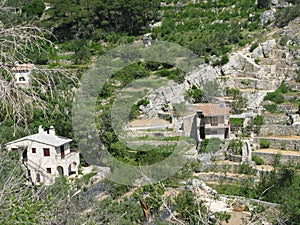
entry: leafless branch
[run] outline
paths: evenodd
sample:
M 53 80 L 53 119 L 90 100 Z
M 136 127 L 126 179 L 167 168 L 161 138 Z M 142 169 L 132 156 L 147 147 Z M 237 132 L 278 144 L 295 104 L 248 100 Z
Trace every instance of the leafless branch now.
M 17 62 L 27 63 L 31 61 L 26 56 L 28 51 L 36 49 L 40 52 L 45 52 L 47 53 L 43 46 L 46 44 L 54 48 L 54 44 L 47 38 L 52 35 L 49 31 L 30 24 L 22 25 L 8 27 L 0 25 L 0 100 L 1 98 L 0 109 L 4 113 L 2 121 L 6 121 L 8 118 L 12 118 L 15 125 L 22 123 L 26 125 L 32 116 L 35 108 L 41 110 L 45 113 L 49 108 L 49 103 L 41 97 L 41 93 L 47 95 L 49 99 L 53 98 L 57 85 L 67 80 L 74 82 L 78 81 L 77 80 L 72 71 L 59 68 L 54 69 L 40 68 L 36 67 L 30 75 L 30 83 L 25 87 L 17 84 L 12 68 L 16 65 Z M 60 91 L 60 97 L 63 98 L 71 94 L 68 92 Z

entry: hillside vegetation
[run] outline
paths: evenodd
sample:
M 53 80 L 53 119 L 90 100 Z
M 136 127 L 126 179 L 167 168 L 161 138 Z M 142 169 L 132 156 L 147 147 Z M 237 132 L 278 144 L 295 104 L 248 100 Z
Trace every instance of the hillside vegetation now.
M 90 166 L 81 156 L 80 173 L 78 177 L 68 180 L 64 177 L 57 178 L 56 183 L 50 186 L 38 185 L 27 185 L 24 172 L 19 162 L 19 156 L 13 152 L 5 152 L 4 143 L 35 132 L 38 126 L 43 125 L 46 129 L 53 125 L 59 135 L 74 139 L 72 124 L 72 106 L 74 93 L 80 85 L 80 79 L 97 57 L 122 44 L 142 41 L 143 35 L 150 32 L 153 40 L 165 41 L 178 44 L 192 50 L 214 69 L 226 65 L 234 52 L 248 48 L 249 54 L 259 47 L 259 42 L 273 34 L 283 47 L 290 48 L 291 54 L 299 50 L 299 45 L 288 36 L 277 37 L 275 32 L 286 26 L 300 14 L 300 2 L 296 0 L 289 0 L 284 7 L 274 6 L 267 0 L 243 0 L 237 1 L 229 0 L 185 1 L 129 0 L 48 0 L 46 5 L 42 0 L 12 0 L 0 2 L 4 4 L 0 11 L 0 39 L 1 59 L 0 94 L 8 92 L 2 87 L 13 87 L 9 100 L 0 99 L 0 117 L 1 121 L 0 134 L 0 224 L 125 224 L 226 224 L 231 215 L 224 211 L 214 211 L 211 206 L 216 202 L 232 207 L 239 204 L 230 197 L 223 198 L 221 194 L 241 196 L 251 200 L 243 205 L 243 210 L 248 211 L 247 224 L 263 224 L 261 223 L 294 225 L 299 224 L 300 192 L 299 163 L 284 164 L 280 162 L 280 154 L 275 155 L 271 170 L 261 172 L 247 164 L 218 165 L 218 156 L 212 155 L 225 146 L 233 156 L 241 155 L 243 141 L 251 131 L 258 134 L 265 121 L 263 116 L 258 116 L 242 131 L 244 119 L 231 119 L 232 125 L 241 131 L 237 138 L 228 142 L 215 139 L 209 144 L 209 140 L 205 139 L 199 147 L 197 155 L 210 154 L 210 165 L 205 165 L 194 157 L 175 175 L 161 182 L 140 187 L 116 184 L 106 179 L 101 180 L 96 166 L 90 173 L 84 174 L 85 167 Z M 159 141 L 169 144 L 152 147 L 145 144 L 140 147 L 143 151 L 138 151 L 123 144 L 113 130 L 111 119 L 111 110 L 117 93 L 133 81 L 144 78 L 157 76 L 181 85 L 185 80 L 185 73 L 174 66 L 155 62 L 138 62 L 124 68 L 113 75 L 105 84 L 98 97 L 95 120 L 100 140 L 111 155 L 120 161 L 135 166 L 151 165 L 164 160 L 174 151 L 175 146 L 171 143 L 179 140 L 180 136 L 156 137 L 146 134 L 135 138 L 136 142 Z M 262 99 L 264 108 L 277 116 L 278 106 L 288 100 L 294 106 L 300 103 L 297 94 L 300 90 L 292 91 L 291 83 L 297 88 L 300 81 L 299 62 L 291 73 L 295 76 L 294 80 L 285 81 L 275 90 L 266 94 Z M 22 63 L 33 62 L 40 69 L 33 75 L 36 79 L 29 88 L 24 90 L 14 86 L 11 68 L 16 60 Z M 40 29 L 38 33 L 34 29 L 28 31 L 28 35 L 37 35 L 43 39 L 33 38 L 30 42 L 22 41 L 13 48 L 3 46 L 16 38 L 13 28 L 24 27 L 29 24 Z M 242 113 L 245 106 L 245 100 L 238 87 L 225 87 L 227 97 L 232 97 L 234 114 Z M 192 103 L 202 102 L 205 97 L 205 89 L 194 85 L 185 93 Z M 141 110 L 150 104 L 149 99 L 145 98 L 136 102 L 131 111 L 130 121 L 141 116 Z M 271 8 L 276 10 L 275 19 L 261 23 L 262 14 Z M 206 176 L 221 176 L 219 180 L 211 180 L 209 188 L 202 180 Z M 270 146 L 270 141 L 262 138 L 257 141 L 267 150 Z M 21 93 L 26 93 L 27 98 L 19 98 L 19 104 L 12 100 Z M 255 155 L 252 159 L 258 165 L 264 163 L 263 159 Z M 216 93 L 220 90 L 215 79 L 210 83 Z M 253 64 L 259 65 L 260 61 L 265 59 L 253 59 Z M 250 82 L 245 80 L 238 85 L 249 86 Z M 166 103 L 163 108 L 163 112 L 170 112 Z M 185 142 L 194 145 L 190 138 L 184 138 Z M 180 117 L 180 110 L 174 112 L 176 118 Z M 259 204 L 253 199 L 270 202 Z M 172 116 L 166 116 L 165 120 L 170 123 Z M 226 83 L 227 75 L 222 76 L 222 82 Z M 72 148 L 78 148 L 77 143 L 72 143 Z M 229 159 L 228 151 L 222 157 Z M 130 174 L 123 174 L 120 170 L 120 176 L 130 176 Z M 164 132 L 173 132 L 172 127 Z M 229 176 L 234 173 L 238 178 Z M 14 108 L 17 104 L 19 111 Z M 10 35 L 3 35 L 4 31 Z

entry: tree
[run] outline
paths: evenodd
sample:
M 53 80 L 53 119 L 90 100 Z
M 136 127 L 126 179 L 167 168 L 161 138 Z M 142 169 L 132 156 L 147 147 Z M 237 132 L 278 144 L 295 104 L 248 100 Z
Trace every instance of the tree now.
M 257 3 L 257 7 L 260 8 L 268 8 L 270 3 L 269 0 L 258 0 Z
M 49 31 L 30 24 L 24 24 L 14 25 L 4 24 L 0 22 L 0 100 L 1 121 L 12 120 L 15 125 L 19 124 L 23 124 L 27 125 L 35 110 L 36 109 L 42 110 L 44 113 L 49 110 L 51 98 L 53 99 L 55 91 L 61 83 L 73 82 L 77 79 L 69 72 L 60 68 L 56 69 L 34 68 L 33 72 L 30 75 L 31 81 L 26 88 L 19 86 L 16 82 L 15 76 L 12 69 L 17 63 L 27 63 L 31 60 L 26 56 L 32 49 L 36 49 L 40 52 L 46 51 L 43 46 L 53 46 L 53 44 L 48 38 L 52 35 Z M 60 92 L 60 96 L 68 95 L 67 90 Z
M 31 0 L 23 6 L 22 11 L 26 16 L 31 18 L 32 17 L 36 16 L 41 17 L 44 12 L 45 8 L 45 6 L 44 1 L 40 0 Z

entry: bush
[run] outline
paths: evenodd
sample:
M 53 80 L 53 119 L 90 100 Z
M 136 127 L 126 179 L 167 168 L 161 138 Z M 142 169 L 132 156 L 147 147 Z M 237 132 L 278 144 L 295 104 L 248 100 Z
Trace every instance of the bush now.
M 220 148 L 221 143 L 222 143 L 220 139 L 218 138 L 209 138 L 211 139 L 206 139 L 202 140 L 200 149 L 199 150 L 200 153 L 211 153 L 211 152 L 213 153 L 219 150 Z
M 270 3 L 270 0 L 258 0 L 257 3 L 257 7 L 260 8 L 268 8 Z
M 221 65 L 224 65 L 229 62 L 229 59 L 227 55 L 223 55 L 221 59 Z
M 260 45 L 256 42 L 252 44 L 249 50 L 251 52 L 255 51 L 253 50 L 255 49 Z
M 264 121 L 264 117 L 262 115 L 258 115 L 254 118 L 253 123 L 253 124 L 259 126 L 263 125 Z
M 245 174 L 250 175 L 255 173 L 255 169 L 254 171 L 251 166 L 249 164 L 245 163 L 244 163 L 240 165 L 239 168 L 238 172 L 241 174 Z
M 255 58 L 254 61 L 256 64 L 259 64 L 260 60 L 259 58 Z
M 260 165 L 264 164 L 264 160 L 258 156 L 254 155 L 252 157 L 252 161 L 253 161 L 257 164 L 255 165 Z
M 278 112 L 277 111 L 277 105 L 275 104 L 267 104 L 263 106 L 266 110 L 272 113 Z
M 230 118 L 230 125 L 232 126 L 236 126 L 243 127 L 243 125 L 244 119 L 242 118 Z
M 287 25 L 288 25 L 289 22 L 297 17 L 300 13 L 300 9 L 299 5 L 295 5 L 295 6 L 284 8 L 277 10 L 276 14 L 275 15 L 276 19 L 275 24 L 279 27 L 283 27 Z
M 270 145 L 270 141 L 265 139 L 260 139 L 260 148 L 269 148 Z

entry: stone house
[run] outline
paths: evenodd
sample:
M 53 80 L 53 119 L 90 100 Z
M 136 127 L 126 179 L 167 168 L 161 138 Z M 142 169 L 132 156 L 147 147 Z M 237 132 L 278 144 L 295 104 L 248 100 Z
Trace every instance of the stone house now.
M 55 130 L 52 125 L 47 133 L 41 125 L 38 130 L 38 133 L 21 138 L 10 142 L 6 144 L 6 149 L 13 151 L 19 151 L 22 164 L 27 170 L 27 176 L 29 180 L 36 184 L 44 183 L 46 185 L 52 184 L 55 178 L 59 176 L 66 176 L 68 177 L 74 174 L 78 174 L 79 158 L 79 153 L 70 150 L 70 143 L 73 139 L 70 139 L 58 136 L 55 134 Z
M 197 128 L 200 140 L 201 139 L 208 139 L 213 137 L 215 138 L 219 138 L 222 140 L 228 138 L 230 133 L 230 126 L 229 122 L 230 108 L 225 105 L 224 103 L 220 104 L 204 103 L 200 103 L 202 104 L 195 104 L 197 116 Z
M 26 64 L 15 64 L 17 65 L 13 66 L 12 71 L 15 77 L 16 83 L 19 84 L 24 85 L 29 84 L 30 80 L 30 76 L 31 72 L 34 67 L 34 64 L 30 63 Z

